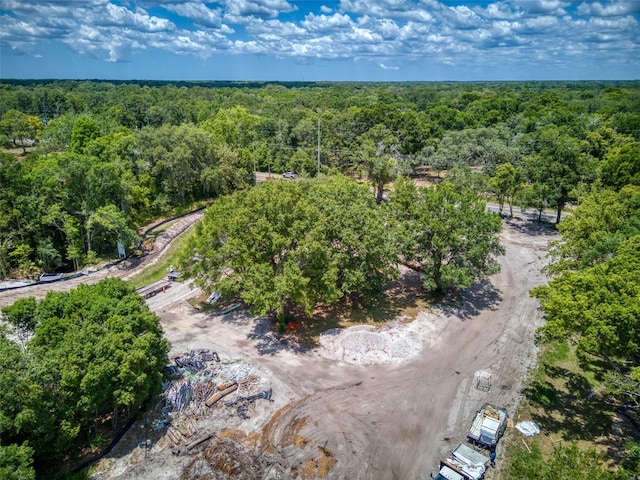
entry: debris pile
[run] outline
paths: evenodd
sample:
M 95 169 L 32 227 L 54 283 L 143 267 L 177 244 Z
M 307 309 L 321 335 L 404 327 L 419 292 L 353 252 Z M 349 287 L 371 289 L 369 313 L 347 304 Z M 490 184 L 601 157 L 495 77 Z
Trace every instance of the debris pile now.
M 263 478 L 260 466 L 252 454 L 233 440 L 224 438 L 226 439 L 217 439 L 214 445 L 205 451 L 204 455 L 194 458 L 185 468 L 180 478 L 183 480 L 190 480 L 195 478 L 224 480 L 228 479 L 241 480 L 252 480 L 256 478 Z
M 206 400 L 215 389 L 215 385 L 211 379 L 216 376 L 220 359 L 216 352 L 212 353 L 205 349 L 197 351 L 191 351 L 174 359 L 175 365 L 165 367 L 164 372 L 167 379 L 164 383 L 162 399 L 164 405 L 162 409 L 164 414 L 170 415 L 176 412 L 183 412 L 190 406 L 198 407 Z
M 235 400 L 230 402 L 226 402 L 225 405 L 229 407 L 237 406 L 237 412 L 240 417 L 244 419 L 248 419 L 250 418 L 247 414 L 250 405 L 254 402 L 259 399 L 264 399 L 270 402 L 274 402 L 271 398 L 272 393 L 272 389 L 268 389 L 257 394 L 249 396 L 243 397 L 239 397 Z
M 205 418 L 226 422 L 236 414 L 243 420 L 251 418 L 248 412 L 259 398 L 271 401 L 272 389 L 264 390 L 258 370 L 246 363 L 239 361 L 224 364 L 217 353 L 203 349 L 195 351 L 190 351 L 175 357 L 172 365 L 167 366 L 164 370 L 166 380 L 158 407 L 160 419 L 156 421 L 155 429 L 159 430 L 168 427 L 166 436 L 170 443 L 174 454 L 178 454 L 184 448 L 187 452 L 212 437 L 218 428 L 211 429 L 211 424 L 206 428 L 196 428 L 196 423 Z M 235 393 L 237 398 L 232 398 L 227 402 L 220 402 L 221 399 Z M 235 413 L 227 412 L 224 407 L 235 408 Z M 221 412 L 219 405 L 225 405 Z

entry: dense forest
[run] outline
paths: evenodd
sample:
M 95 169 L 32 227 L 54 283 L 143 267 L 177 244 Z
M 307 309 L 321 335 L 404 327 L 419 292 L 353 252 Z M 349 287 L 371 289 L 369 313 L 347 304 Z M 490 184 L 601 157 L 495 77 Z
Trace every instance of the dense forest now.
M 136 239 L 135 228 L 152 218 L 253 184 L 253 170 L 277 172 L 292 170 L 306 176 L 334 172 L 371 180 L 377 188 L 379 202 L 386 182 L 424 166 L 437 175 L 454 167 L 469 167 L 478 178 L 469 179 L 477 193 L 491 193 L 499 203 L 558 211 L 577 199 L 580 190 L 596 181 L 615 188 L 637 180 L 638 171 L 630 159 L 637 158 L 640 129 L 640 90 L 637 83 L 575 83 L 311 84 L 300 88 L 277 84 L 216 87 L 66 81 L 42 83 L 4 81 L 0 86 L 0 142 L 16 149 L 0 154 L 0 277 L 34 277 L 42 271 L 73 270 L 115 253 L 118 240 L 129 249 Z
M 559 82 L 371 84 L 158 84 L 78 81 L 0 82 L 0 254 L 0 279 L 35 277 L 42 272 L 71 271 L 115 255 L 118 241 L 130 251 L 138 240 L 137 228 L 150 221 L 216 198 L 190 245 L 191 274 L 229 294 L 242 293 L 257 312 L 283 316 L 293 309 L 309 312 L 316 303 L 332 304 L 344 297 L 371 293 L 393 277 L 397 261 L 421 272 L 424 288 L 436 292 L 465 287 L 496 269 L 498 216 L 486 214 L 483 202 L 492 198 L 507 217 L 520 208 L 554 212 L 561 239 L 551 247 L 550 283 L 535 290 L 548 321 L 538 336 L 542 344 L 567 344 L 576 352 L 580 369 L 591 372 L 592 392 L 610 407 L 637 419 L 640 399 L 640 82 Z M 3 312 L 13 336 L 1 335 L 0 455 L 29 472 L 32 457 L 39 465 L 65 455 L 96 432 L 95 422 L 139 406 L 157 390 L 166 350 L 157 322 L 125 283 L 109 282 L 90 289 L 17 303 Z M 547 478 L 559 456 L 576 464 L 574 477 L 629 479 L 640 473 L 640 447 L 631 441 L 617 453 L 623 461 L 615 472 L 605 470 L 597 454 L 587 453 L 592 470 L 578 470 L 588 463 L 580 450 L 564 449 L 539 459 L 526 478 Z M 297 172 L 303 181 L 255 183 L 254 171 Z M 408 178 L 426 174 L 434 187 L 418 188 Z M 260 218 L 278 217 L 280 222 L 261 223 Z

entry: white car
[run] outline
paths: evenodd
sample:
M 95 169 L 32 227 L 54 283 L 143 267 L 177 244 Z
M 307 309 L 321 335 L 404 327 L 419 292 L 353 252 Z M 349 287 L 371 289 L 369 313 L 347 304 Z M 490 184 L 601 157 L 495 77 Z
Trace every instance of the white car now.
M 64 275 L 63 274 L 49 273 L 44 273 L 39 276 L 39 282 L 50 282 L 57 281 L 62 279 Z
M 207 298 L 207 302 L 211 304 L 213 304 L 217 302 L 221 297 L 221 295 L 219 292 L 215 292 L 215 291 Z
M 282 176 L 283 176 L 283 178 L 293 179 L 297 178 L 297 174 L 293 173 L 295 172 L 287 171 L 289 172 L 284 172 Z

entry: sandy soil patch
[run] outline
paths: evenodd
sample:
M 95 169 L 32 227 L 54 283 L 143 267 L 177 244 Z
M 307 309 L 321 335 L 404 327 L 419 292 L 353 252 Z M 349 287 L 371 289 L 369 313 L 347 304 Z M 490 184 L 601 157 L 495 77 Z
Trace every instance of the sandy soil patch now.
M 320 336 L 317 354 L 327 359 L 358 365 L 364 365 L 387 364 L 398 361 L 407 361 L 419 355 L 424 349 L 433 346 L 439 339 L 441 333 L 446 324 L 445 317 L 441 311 L 436 313 L 421 311 L 414 320 L 409 323 L 403 323 L 401 319 L 390 321 L 380 326 L 366 325 L 355 326 L 344 329 L 329 329 Z

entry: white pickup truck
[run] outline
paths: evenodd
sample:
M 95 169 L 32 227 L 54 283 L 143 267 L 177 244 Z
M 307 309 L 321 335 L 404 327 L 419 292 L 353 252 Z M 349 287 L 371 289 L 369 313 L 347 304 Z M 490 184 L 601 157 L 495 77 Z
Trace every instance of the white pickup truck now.
M 437 480 L 479 480 L 483 478 L 490 459 L 481 453 L 464 444 L 460 444 L 448 457 L 441 461 L 439 473 L 434 478 Z
M 506 428 L 508 415 L 505 409 L 486 403 L 477 411 L 466 438 L 472 443 L 482 447 L 490 449 L 494 448 L 503 434 Z

